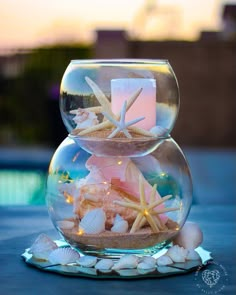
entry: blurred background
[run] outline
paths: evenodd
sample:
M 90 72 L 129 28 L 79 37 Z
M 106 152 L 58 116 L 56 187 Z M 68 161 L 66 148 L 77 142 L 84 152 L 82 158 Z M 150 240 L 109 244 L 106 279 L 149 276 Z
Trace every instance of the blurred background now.
M 236 114 L 236 1 L 210 0 L 118 0 L 60 0 L 42 1 L 24 0 L 0 0 L 0 205 L 11 204 L 44 204 L 44 195 L 47 170 L 50 159 L 55 149 L 68 134 L 61 119 L 58 105 L 60 81 L 67 66 L 72 59 L 105 58 L 139 58 L 168 59 L 173 67 L 179 83 L 181 98 L 180 112 L 172 135 L 184 151 L 190 164 L 193 178 L 195 203 L 207 202 L 230 203 L 236 200 Z

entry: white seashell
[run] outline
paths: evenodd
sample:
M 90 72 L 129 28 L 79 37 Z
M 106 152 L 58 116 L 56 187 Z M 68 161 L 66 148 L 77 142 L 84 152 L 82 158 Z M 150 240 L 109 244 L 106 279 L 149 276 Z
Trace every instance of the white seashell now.
M 114 263 L 111 259 L 102 259 L 95 265 L 95 269 L 102 271 L 105 270 L 105 271 L 109 270 L 113 267 Z
M 90 234 L 98 234 L 104 231 L 105 231 L 105 226 L 106 216 L 103 210 L 104 209 L 98 208 L 88 212 L 82 219 L 79 226 L 79 230 L 85 233 Z
M 146 268 L 148 269 L 141 268 L 137 268 L 139 274 L 140 274 L 144 275 L 155 271 L 156 270 L 155 266 L 154 268 Z
M 147 270 L 155 268 L 155 266 L 149 264 L 144 262 L 141 262 L 137 265 L 137 269 L 143 270 Z
M 57 221 L 57 224 L 60 229 L 72 229 L 74 227 L 74 223 L 73 221 L 61 220 L 62 221 Z
M 136 269 L 124 269 L 116 270 L 119 275 L 125 277 L 131 277 L 135 276 L 134 277 L 139 275 L 139 273 L 138 269 L 134 268 Z
M 164 255 L 160 256 L 157 260 L 157 265 L 160 266 L 165 266 L 173 264 L 173 263 L 172 259 L 168 256 L 167 255 Z
M 186 260 L 201 260 L 201 258 L 197 251 L 196 251 L 192 249 L 190 249 L 190 251 L 189 249 L 186 257 Z
M 50 238 L 46 235 L 44 234 L 40 234 L 30 248 L 28 252 L 32 254 L 37 259 L 48 260 L 48 257 L 50 253 L 54 250 L 58 248 L 57 244 Z
M 150 256 L 146 256 L 142 257 L 140 262 L 142 262 L 146 264 L 149 264 L 150 267 L 155 267 L 156 265 L 156 259 L 154 257 Z
M 177 246 L 179 245 L 175 245 L 168 249 L 167 253 L 165 254 L 168 256 L 174 261 L 172 262 L 185 262 L 186 257 L 188 252 L 189 251 L 185 249 L 182 247 Z
M 119 214 L 117 214 L 114 220 L 114 224 L 112 228 L 111 229 L 112 232 L 122 233 L 126 233 L 128 230 L 128 222 L 122 218 Z
M 84 109 L 79 108 L 76 110 L 71 110 L 70 113 L 75 115 L 75 118 L 74 116 L 73 121 L 77 124 L 76 127 L 77 128 L 81 128 L 81 129 L 90 127 L 98 124 L 99 123 L 97 119 L 97 115 L 93 112 L 88 111 Z
M 138 257 L 134 255 L 124 255 L 124 256 L 120 258 L 118 262 L 114 265 L 112 269 L 115 270 L 125 269 L 129 269 L 136 268 L 139 262 L 139 257 Z
M 156 126 L 152 127 L 149 131 L 155 135 L 156 136 L 160 137 L 166 134 L 168 131 L 167 129 L 161 126 Z
M 173 244 L 178 245 L 185 248 L 186 249 L 194 249 L 196 248 L 202 243 L 203 239 L 203 234 L 200 228 L 196 223 L 192 222 L 186 222 L 185 224 L 178 234 L 173 240 Z
M 77 261 L 76 259 L 76 263 L 77 263 L 82 266 L 85 267 L 93 267 L 97 262 L 97 257 L 93 256 L 84 256 L 80 257 Z
M 49 261 L 53 264 L 57 264 L 66 265 L 70 263 L 75 263 L 80 257 L 79 253 L 74 250 L 71 248 L 58 248 L 51 252 L 48 258 Z

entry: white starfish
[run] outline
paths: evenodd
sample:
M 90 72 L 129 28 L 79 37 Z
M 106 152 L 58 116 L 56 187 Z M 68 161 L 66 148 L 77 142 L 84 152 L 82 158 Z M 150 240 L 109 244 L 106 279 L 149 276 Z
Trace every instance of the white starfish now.
M 87 111 L 91 111 L 97 113 L 101 113 L 103 112 L 109 115 L 116 121 L 120 120 L 121 112 L 117 115 L 115 115 L 112 111 L 110 102 L 106 96 L 94 81 L 92 81 L 89 77 L 85 77 L 86 81 L 93 91 L 95 96 L 100 104 L 102 105 L 100 106 L 86 108 Z M 108 129 L 114 125 L 110 120 L 108 120 L 95 125 L 90 127 L 83 130 L 77 128 L 73 130 L 73 134 L 77 135 L 82 136 L 86 135 L 92 132 L 104 129 Z M 134 132 L 138 134 L 150 137 L 154 137 L 154 134 L 146 130 L 139 128 L 135 126 L 130 126 L 130 129 Z M 126 110 L 127 110 L 131 107 L 138 97 L 142 91 L 142 88 L 141 88 L 131 95 L 131 96 L 127 101 L 127 105 Z
M 124 101 L 121 111 L 120 116 L 120 120 L 118 121 L 113 117 L 109 114 L 105 112 L 102 112 L 105 117 L 115 126 L 117 127 L 117 128 L 113 130 L 113 131 L 108 137 L 109 139 L 114 137 L 114 136 L 120 132 L 123 132 L 127 138 L 132 138 L 132 137 L 128 131 L 128 127 L 146 118 L 144 117 L 140 117 L 132 120 L 128 122 L 125 122 L 125 118 L 127 106 L 127 101 Z

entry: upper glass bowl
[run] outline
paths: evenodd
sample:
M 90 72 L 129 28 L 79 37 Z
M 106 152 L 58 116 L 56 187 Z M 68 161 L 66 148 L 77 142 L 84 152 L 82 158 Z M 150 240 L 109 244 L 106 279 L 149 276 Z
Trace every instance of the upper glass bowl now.
M 179 95 L 178 84 L 174 73 L 168 61 L 166 60 L 142 60 L 125 59 L 121 60 L 73 60 L 67 68 L 62 79 L 60 93 L 60 108 L 64 124 L 72 137 L 74 137 L 81 147 L 90 153 L 103 156 L 135 156 L 148 154 L 154 150 L 161 138 L 165 138 L 171 131 L 177 117 L 179 106 Z

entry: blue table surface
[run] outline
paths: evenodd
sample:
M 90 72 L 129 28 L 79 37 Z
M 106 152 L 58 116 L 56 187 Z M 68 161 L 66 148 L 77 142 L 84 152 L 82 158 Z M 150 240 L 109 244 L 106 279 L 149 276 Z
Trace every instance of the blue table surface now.
M 56 274 L 44 272 L 40 271 L 25 264 L 21 258 L 21 254 L 30 246 L 38 235 L 43 232 L 55 239 L 59 237 L 50 220 L 45 206 L 2 206 L 0 209 L 0 265 L 1 269 L 0 280 L 0 294 L 5 295 L 12 295 L 63 294 L 151 294 L 211 294 L 209 289 L 201 290 L 198 287 L 195 278 L 195 272 L 184 275 L 178 276 L 154 279 L 118 280 L 99 280 L 77 277 L 66 277 Z M 188 220 L 194 221 L 198 223 L 202 229 L 204 234 L 204 240 L 202 245 L 206 250 L 211 251 L 215 263 L 225 269 L 227 273 L 227 279 L 224 283 L 222 290 L 217 290 L 219 294 L 236 294 L 236 268 L 235 264 L 236 260 L 236 206 L 227 204 L 217 205 L 208 204 L 204 205 L 193 205 Z

